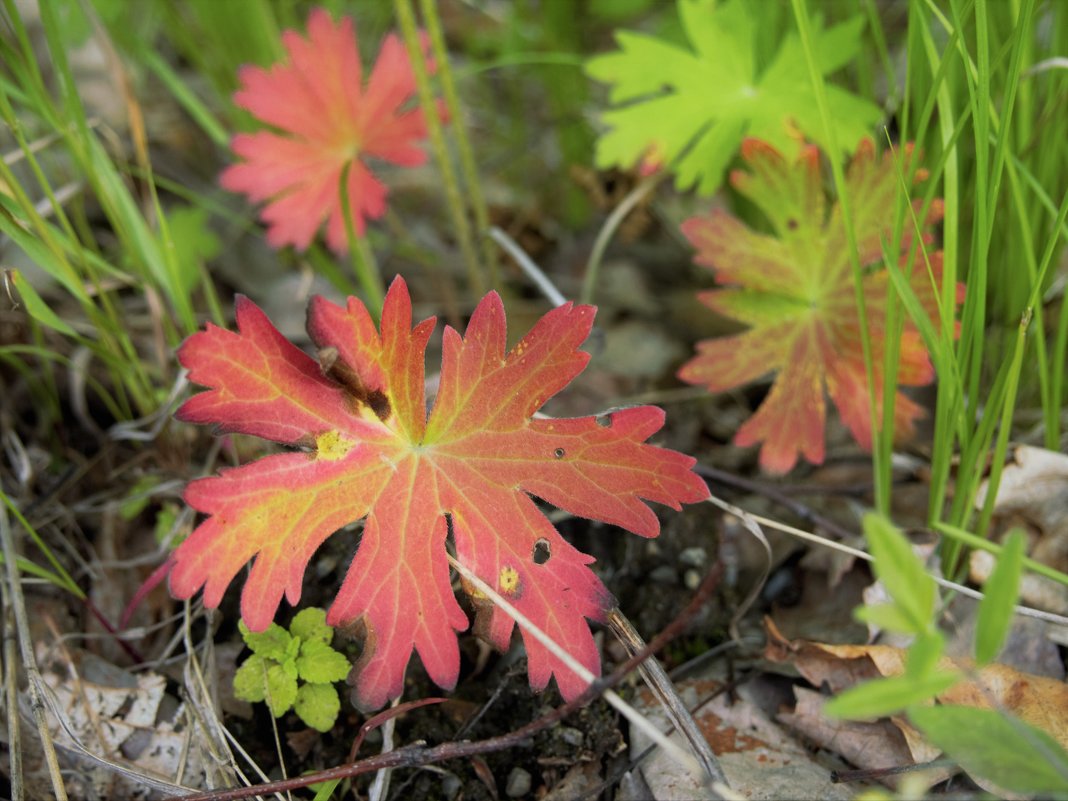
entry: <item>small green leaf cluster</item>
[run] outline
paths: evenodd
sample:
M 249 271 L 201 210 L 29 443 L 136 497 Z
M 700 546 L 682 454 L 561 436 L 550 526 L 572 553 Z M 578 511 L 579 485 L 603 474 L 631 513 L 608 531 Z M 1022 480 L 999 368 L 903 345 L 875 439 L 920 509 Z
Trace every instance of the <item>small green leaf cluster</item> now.
M 301 610 L 292 620 L 289 632 L 273 622 L 264 632 L 250 632 L 242 621 L 239 625 L 244 641 L 253 652 L 234 674 L 234 690 L 237 698 L 251 702 L 266 702 L 274 717 L 280 717 L 292 708 L 307 725 L 321 732 L 331 730 L 340 710 L 340 699 L 333 683 L 346 677 L 352 667 L 347 657 L 330 646 L 334 630 L 327 624 L 325 611 L 316 607 Z
M 906 711 L 909 719 L 926 737 L 968 772 L 1015 793 L 1068 792 L 1068 755 L 1050 735 L 1001 711 L 949 704 L 933 705 L 929 702 L 968 675 L 962 670 L 946 668 L 944 639 L 936 624 L 939 596 L 935 581 L 926 571 L 903 534 L 881 515 L 869 514 L 864 519 L 864 530 L 873 559 L 874 571 L 892 600 L 856 609 L 856 618 L 886 630 L 913 636 L 903 675 L 866 682 L 830 700 L 824 708 L 827 714 L 844 718 L 869 719 Z M 991 663 L 1003 648 L 1014 615 L 1023 563 L 1024 535 L 1014 530 L 1000 550 L 997 566 L 984 586 L 984 596 L 979 608 L 973 655 L 978 667 Z

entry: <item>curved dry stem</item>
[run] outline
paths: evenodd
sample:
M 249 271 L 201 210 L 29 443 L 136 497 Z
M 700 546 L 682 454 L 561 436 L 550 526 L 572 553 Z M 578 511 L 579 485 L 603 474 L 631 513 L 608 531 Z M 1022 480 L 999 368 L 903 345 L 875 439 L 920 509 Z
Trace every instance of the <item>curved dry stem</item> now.
M 60 709 L 60 705 L 52 690 L 38 674 L 35 681 L 39 682 L 36 686 L 44 705 L 56 720 L 70 742 L 59 744 L 61 748 L 77 753 L 81 757 L 107 770 L 124 776 L 134 782 L 167 793 L 189 792 L 191 788 L 155 777 L 140 770 L 136 770 L 122 763 L 104 757 L 88 749 L 80 741 L 78 736 L 64 712 Z
M 708 501 L 737 518 L 752 536 L 762 545 L 766 557 L 761 574 L 733 615 L 728 628 L 732 640 L 740 642 L 741 638 L 738 628 L 738 624 L 757 599 L 762 591 L 770 573 L 773 557 L 771 546 L 759 525 L 756 517 L 741 508 L 732 505 L 722 500 L 710 492 Z
M 592 303 L 600 267 L 605 252 L 616 231 L 628 215 L 658 184 L 665 177 L 666 173 L 657 173 L 642 180 L 628 193 L 605 221 L 594 243 L 586 268 L 583 286 L 579 301 L 584 304 Z
M 510 255 L 517 264 L 534 283 L 537 287 L 556 308 L 568 302 L 566 297 L 560 292 L 544 272 L 508 234 L 497 226 L 493 226 L 488 229 L 488 236 Z

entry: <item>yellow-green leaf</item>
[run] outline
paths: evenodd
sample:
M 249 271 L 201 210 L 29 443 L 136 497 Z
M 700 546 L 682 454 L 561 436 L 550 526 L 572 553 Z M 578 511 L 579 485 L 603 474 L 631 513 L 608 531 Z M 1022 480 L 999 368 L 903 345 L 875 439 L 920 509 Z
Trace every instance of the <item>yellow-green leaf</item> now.
M 305 684 L 298 690 L 294 705 L 295 710 L 300 718 L 309 726 L 321 732 L 329 731 L 336 721 L 340 708 L 340 702 L 338 693 L 332 684 Z
M 254 703 L 263 701 L 266 696 L 266 676 L 268 665 L 272 663 L 260 656 L 253 654 L 239 667 L 235 673 L 233 681 L 234 694 L 238 699 Z
M 351 664 L 345 656 L 332 648 L 327 644 L 317 640 L 313 640 L 302 643 L 300 656 L 295 661 L 300 678 L 311 683 L 329 683 L 342 680 L 347 676 L 351 668 Z
M 276 718 L 280 717 L 292 707 L 297 695 L 297 680 L 280 665 L 273 664 L 267 668 L 266 681 L 266 700 L 272 713 Z
M 326 611 L 316 607 L 309 607 L 298 612 L 294 617 L 290 625 L 290 632 L 292 636 L 306 643 L 314 640 L 329 644 L 333 637 L 333 628 L 326 623 Z

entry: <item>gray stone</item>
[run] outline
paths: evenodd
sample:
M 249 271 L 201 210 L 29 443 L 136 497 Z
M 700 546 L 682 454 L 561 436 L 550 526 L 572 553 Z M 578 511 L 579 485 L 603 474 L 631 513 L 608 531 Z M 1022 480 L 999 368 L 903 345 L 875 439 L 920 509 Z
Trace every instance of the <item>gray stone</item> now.
M 515 767 L 511 771 L 508 776 L 505 789 L 506 795 L 510 798 L 520 798 L 527 795 L 530 791 L 532 786 L 532 777 L 529 772 L 519 767 Z
M 582 746 L 585 738 L 583 732 L 576 728 L 564 726 L 558 730 L 559 735 L 562 740 L 569 745 L 576 747 Z
M 458 797 L 463 787 L 463 782 L 459 777 L 453 774 L 448 774 L 442 779 L 441 788 L 444 797 L 450 801 Z
M 699 568 L 705 566 L 708 560 L 707 552 L 703 547 L 697 546 L 693 546 L 685 549 L 679 553 L 678 560 L 681 564 L 688 567 Z
M 652 570 L 649 574 L 649 579 L 658 583 L 675 584 L 679 583 L 679 577 L 677 571 L 672 567 L 668 565 L 661 565 Z

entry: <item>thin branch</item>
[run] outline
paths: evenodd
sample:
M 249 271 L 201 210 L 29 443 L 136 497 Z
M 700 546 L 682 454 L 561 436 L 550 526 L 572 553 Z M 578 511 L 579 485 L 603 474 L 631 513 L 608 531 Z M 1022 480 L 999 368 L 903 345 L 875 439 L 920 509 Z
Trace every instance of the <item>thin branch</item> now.
M 727 779 L 708 743 L 663 667 L 657 659 L 651 657 L 637 667 L 646 683 L 658 697 L 674 726 L 684 737 L 706 773 L 715 782 L 728 784 Z M 645 644 L 639 633 L 617 606 L 608 611 L 608 623 L 629 656 L 641 652 Z

